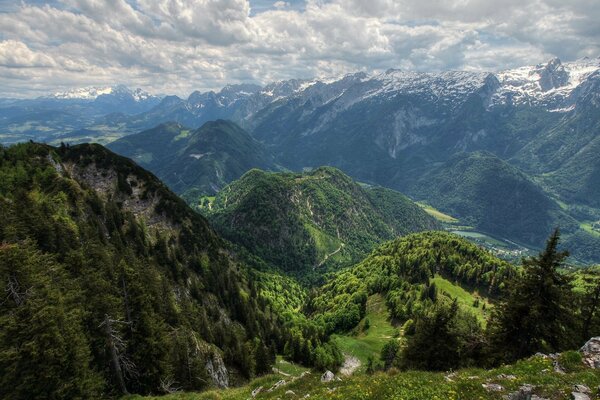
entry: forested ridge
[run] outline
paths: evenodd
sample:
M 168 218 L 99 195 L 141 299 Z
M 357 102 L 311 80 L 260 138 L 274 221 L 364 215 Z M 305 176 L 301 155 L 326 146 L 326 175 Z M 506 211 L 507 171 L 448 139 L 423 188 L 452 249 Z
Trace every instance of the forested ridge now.
M 0 304 L 0 368 L 3 372 L 0 383 L 0 398 L 95 398 L 127 392 L 164 393 L 173 390 L 196 390 L 215 385 L 224 386 L 270 370 L 275 354 L 287 348 L 302 347 L 309 358 L 325 338 L 321 331 L 286 320 L 276 314 L 259 281 L 230 253 L 225 242 L 214 233 L 204 218 L 192 211 L 151 174 L 98 145 L 63 146 L 59 148 L 35 144 L 24 144 L 0 149 L 0 275 L 6 296 Z M 307 344 L 302 334 L 311 339 Z
M 245 247 L 277 267 L 306 281 L 319 282 L 325 273 L 357 263 L 379 243 L 408 233 L 441 228 L 440 224 L 407 197 L 395 191 L 378 187 L 363 187 L 336 168 L 322 167 L 306 173 L 271 173 L 255 169 L 248 172 L 240 179 L 227 186 L 212 200 L 203 199 L 200 203 L 200 209 L 214 225 L 216 230 L 225 237 Z

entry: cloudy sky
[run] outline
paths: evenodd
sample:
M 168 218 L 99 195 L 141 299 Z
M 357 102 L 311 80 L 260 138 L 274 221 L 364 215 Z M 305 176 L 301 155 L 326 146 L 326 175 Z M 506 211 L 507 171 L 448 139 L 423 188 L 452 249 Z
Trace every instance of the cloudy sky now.
M 30 97 L 74 87 L 122 83 L 157 93 L 187 95 L 193 90 L 217 89 L 228 83 L 250 82 L 264 83 L 283 79 L 338 75 L 359 70 L 371 72 L 393 68 L 421 71 L 456 69 L 495 71 L 525 64 L 535 64 L 556 56 L 566 60 L 600 56 L 600 0 L 243 0 L 0 0 L 0 96 Z

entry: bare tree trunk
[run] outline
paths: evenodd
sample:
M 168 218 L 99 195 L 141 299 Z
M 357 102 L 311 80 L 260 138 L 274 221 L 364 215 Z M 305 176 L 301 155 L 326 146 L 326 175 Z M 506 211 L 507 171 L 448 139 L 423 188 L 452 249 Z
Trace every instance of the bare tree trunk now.
M 116 344 L 113 338 L 113 332 L 110 317 L 105 313 L 105 318 L 103 323 L 107 340 L 107 346 L 110 353 L 111 365 L 115 375 L 119 389 L 122 394 L 128 394 L 123 376 L 122 369 L 120 364 L 119 357 Z

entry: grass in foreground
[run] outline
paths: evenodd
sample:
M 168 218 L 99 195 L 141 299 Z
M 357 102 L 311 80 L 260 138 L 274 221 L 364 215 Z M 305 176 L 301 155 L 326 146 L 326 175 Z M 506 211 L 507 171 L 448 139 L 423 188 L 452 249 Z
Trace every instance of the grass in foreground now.
M 461 370 L 454 374 L 413 371 L 405 372 L 391 371 L 387 373 L 379 372 L 371 376 L 363 374 L 328 383 L 320 383 L 320 374 L 313 373 L 295 380 L 286 377 L 286 384 L 270 392 L 266 391 L 280 380 L 281 376 L 271 375 L 256 379 L 246 386 L 239 388 L 213 391 L 197 394 L 191 393 L 170 395 L 160 398 L 166 400 L 205 400 L 209 399 L 238 400 L 252 398 L 251 392 L 262 385 L 263 389 L 255 399 L 266 399 L 303 398 L 308 394 L 310 399 L 338 399 L 343 400 L 392 399 L 414 400 L 433 399 L 465 400 L 486 399 L 501 399 L 508 394 L 517 390 L 524 384 L 535 385 L 534 394 L 551 400 L 570 399 L 573 385 L 583 384 L 592 389 L 591 398 L 596 398 L 598 385 L 600 385 L 600 371 L 588 369 L 580 366 L 565 374 L 553 373 L 552 360 L 536 357 L 492 370 L 472 369 Z M 490 383 L 501 384 L 502 390 L 497 392 L 489 391 L 481 385 Z M 138 396 L 129 396 L 127 400 L 142 399 Z

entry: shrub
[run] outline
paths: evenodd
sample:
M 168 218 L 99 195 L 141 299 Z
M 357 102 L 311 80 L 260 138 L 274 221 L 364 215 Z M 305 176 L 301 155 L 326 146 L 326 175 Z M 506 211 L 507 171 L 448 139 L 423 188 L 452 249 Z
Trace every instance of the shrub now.
M 573 372 L 579 370 L 583 368 L 582 355 L 577 351 L 568 351 L 561 354 L 558 359 L 560 366 L 564 368 L 568 372 Z

